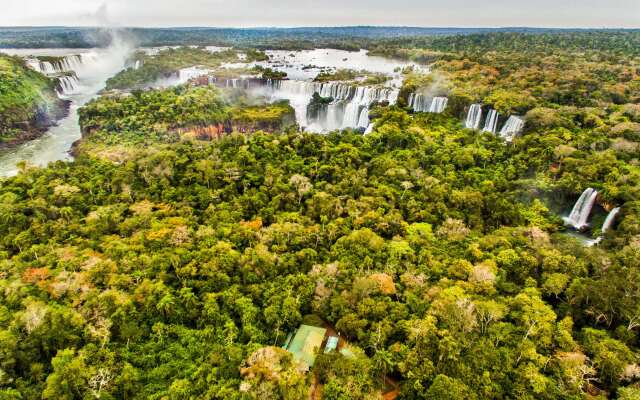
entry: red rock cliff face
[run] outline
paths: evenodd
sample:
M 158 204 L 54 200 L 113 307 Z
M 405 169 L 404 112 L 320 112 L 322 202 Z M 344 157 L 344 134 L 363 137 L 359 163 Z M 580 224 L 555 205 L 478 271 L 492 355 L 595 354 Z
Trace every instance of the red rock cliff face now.
M 200 140 L 211 140 L 218 139 L 225 135 L 228 132 L 223 124 L 219 123 L 220 124 L 208 125 L 210 126 L 195 127 L 181 128 L 176 131 L 182 136 L 186 136 L 194 138 Z

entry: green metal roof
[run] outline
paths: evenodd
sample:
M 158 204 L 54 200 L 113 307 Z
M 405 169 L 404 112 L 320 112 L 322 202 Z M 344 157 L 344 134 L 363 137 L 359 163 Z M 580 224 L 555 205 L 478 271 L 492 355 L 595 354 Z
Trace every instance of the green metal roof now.
M 312 367 L 315 361 L 316 356 L 315 353 L 316 349 L 320 349 L 327 329 L 305 325 L 301 325 L 287 348 L 287 350 L 291 352 L 296 360 L 305 363 L 307 366 Z

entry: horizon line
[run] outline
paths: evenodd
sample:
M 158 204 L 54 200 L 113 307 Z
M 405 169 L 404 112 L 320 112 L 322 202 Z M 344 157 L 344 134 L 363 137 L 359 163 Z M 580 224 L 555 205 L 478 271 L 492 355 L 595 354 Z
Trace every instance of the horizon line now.
M 470 26 L 466 27 L 458 26 L 424 26 L 402 25 L 327 25 L 275 26 L 265 25 L 249 26 L 245 27 L 241 26 L 214 26 L 192 25 L 160 26 L 110 26 L 88 25 L 84 26 L 80 25 L 76 26 L 72 25 L 0 25 L 0 29 L 9 29 L 14 28 L 27 29 L 32 28 L 43 29 L 47 28 L 60 29 L 210 29 L 223 30 L 227 29 L 244 30 L 260 29 L 281 30 L 304 29 L 323 29 L 368 28 L 423 29 L 430 29 L 443 30 L 447 29 L 468 30 L 491 30 L 514 29 L 549 30 L 615 30 L 636 31 L 640 30 L 640 27 L 590 27 L 586 26 L 580 27 L 555 27 L 533 26 Z

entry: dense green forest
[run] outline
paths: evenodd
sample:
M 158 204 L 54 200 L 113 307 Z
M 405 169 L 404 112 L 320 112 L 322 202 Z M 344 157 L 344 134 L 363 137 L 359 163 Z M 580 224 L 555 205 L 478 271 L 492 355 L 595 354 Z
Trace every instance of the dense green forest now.
M 620 44 L 621 35 L 597 36 L 597 43 L 619 43 L 606 51 L 598 48 L 580 54 L 584 39 L 522 34 L 530 54 L 513 44 L 511 33 L 485 37 L 495 48 L 487 52 L 474 36 L 431 39 L 429 44 L 380 40 L 376 53 L 411 58 L 430 57 L 432 75 L 407 70 L 398 105 L 372 105 L 373 132 L 366 135 L 352 129 L 323 135 L 301 132 L 292 124 L 293 110 L 287 102 L 268 104 L 235 91 L 195 85 L 101 96 L 79 111 L 84 137 L 75 149 L 77 159 L 36 169 L 24 163 L 18 176 L 0 181 L 0 399 L 309 399 L 380 399 L 391 381 L 399 387 L 398 399 L 640 399 L 640 166 L 640 72 L 635 52 Z M 302 324 L 328 324 L 352 345 L 352 355 L 320 352 L 312 372 L 303 372 L 281 345 Z M 588 186 L 600 192 L 590 234 L 598 237 L 607 210 L 620 205 L 621 214 L 598 246 L 588 247 L 568 233 L 560 217 Z M 475 101 L 526 117 L 525 131 L 508 144 L 495 135 L 464 128 L 460 119 Z M 443 91 L 452 103 L 444 114 L 413 113 L 405 106 L 408 93 L 418 90 Z M 201 54 L 199 49 L 179 49 L 161 62 L 174 68 L 206 63 L 199 59 L 173 65 L 176 54 Z M 149 81 L 143 68 L 117 75 L 117 82 Z M 354 72 L 340 71 L 319 78 L 353 77 Z M 552 43 L 554 51 L 538 51 Z
M 519 28 L 439 28 L 364 26 L 346 26 L 342 27 L 257 28 L 127 28 L 117 29 L 118 35 L 134 41 L 141 46 L 165 46 L 196 45 L 231 46 L 289 49 L 340 48 L 357 50 L 361 48 L 363 43 L 375 43 L 382 39 L 395 38 L 415 38 L 420 37 L 460 35 L 492 32 L 547 33 L 578 33 L 593 32 L 589 30 Z M 72 48 L 107 47 L 113 39 L 110 29 L 70 27 L 0 27 L 0 48 Z M 624 32 L 639 32 L 636 30 L 625 30 Z M 619 32 L 614 29 L 606 32 Z
M 57 118 L 65 113 L 65 105 L 59 100 L 55 91 L 56 83 L 52 80 L 28 68 L 23 60 L 19 58 L 0 55 L 0 148 L 31 138 L 39 134 Z

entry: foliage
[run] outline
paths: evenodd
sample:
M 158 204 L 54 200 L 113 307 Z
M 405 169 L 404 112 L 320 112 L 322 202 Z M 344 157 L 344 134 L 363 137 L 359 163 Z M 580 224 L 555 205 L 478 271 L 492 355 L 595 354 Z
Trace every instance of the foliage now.
M 57 106 L 58 101 L 55 91 L 55 85 L 54 81 L 30 69 L 22 59 L 0 55 L 0 143 L 13 138 L 22 131 L 34 127 L 50 118 L 48 110 Z
M 472 101 L 488 101 L 503 112 L 518 112 L 527 115 L 527 131 L 508 145 L 492 134 L 463 128 L 457 113 L 410 113 L 401 105 L 373 108 L 374 130 L 366 136 L 352 130 L 316 135 L 295 130 L 261 132 L 262 123 L 291 119 L 293 110 L 286 103 L 252 104 L 241 99 L 223 100 L 217 88 L 189 86 L 99 98 L 79 112 L 86 135 L 73 163 L 58 162 L 46 168 L 24 168 L 20 175 L 0 182 L 0 396 L 10 398 L 246 399 L 251 398 L 307 399 L 311 390 L 324 399 L 369 399 L 379 397 L 389 382 L 398 382 L 402 399 L 524 399 L 637 398 L 640 375 L 638 331 L 640 324 L 640 186 L 637 75 L 631 49 L 619 44 L 596 61 L 560 54 L 518 56 L 503 42 L 496 53 L 484 56 L 484 45 L 472 37 L 434 40 L 449 55 L 436 64 L 439 73 L 430 77 L 407 70 L 404 91 L 443 87 L 458 95 L 460 111 Z M 564 234 L 560 216 L 588 186 L 600 192 L 592 225 L 601 227 L 605 207 L 623 206 L 618 219 L 599 246 L 587 247 Z M 313 371 L 306 375 L 280 345 L 304 321 L 327 324 L 338 332 L 348 352 L 319 353 Z M 177 140 L 170 134 L 198 126 L 231 122 L 247 127 L 209 142 Z M 563 34 L 552 40 L 542 34 L 538 43 L 573 51 L 586 43 L 581 35 L 567 45 Z M 117 160 L 89 150 L 115 151 L 128 144 L 127 156 Z M 597 46 L 621 40 L 586 34 Z M 531 44 L 532 38 L 502 34 L 501 39 Z M 548 75 L 526 65 L 549 61 Z M 596 88 L 594 104 L 584 98 L 583 88 Z M 615 86 L 623 98 L 604 93 Z M 628 60 L 617 65 L 606 57 Z M 331 100 L 316 96 L 318 106 Z

